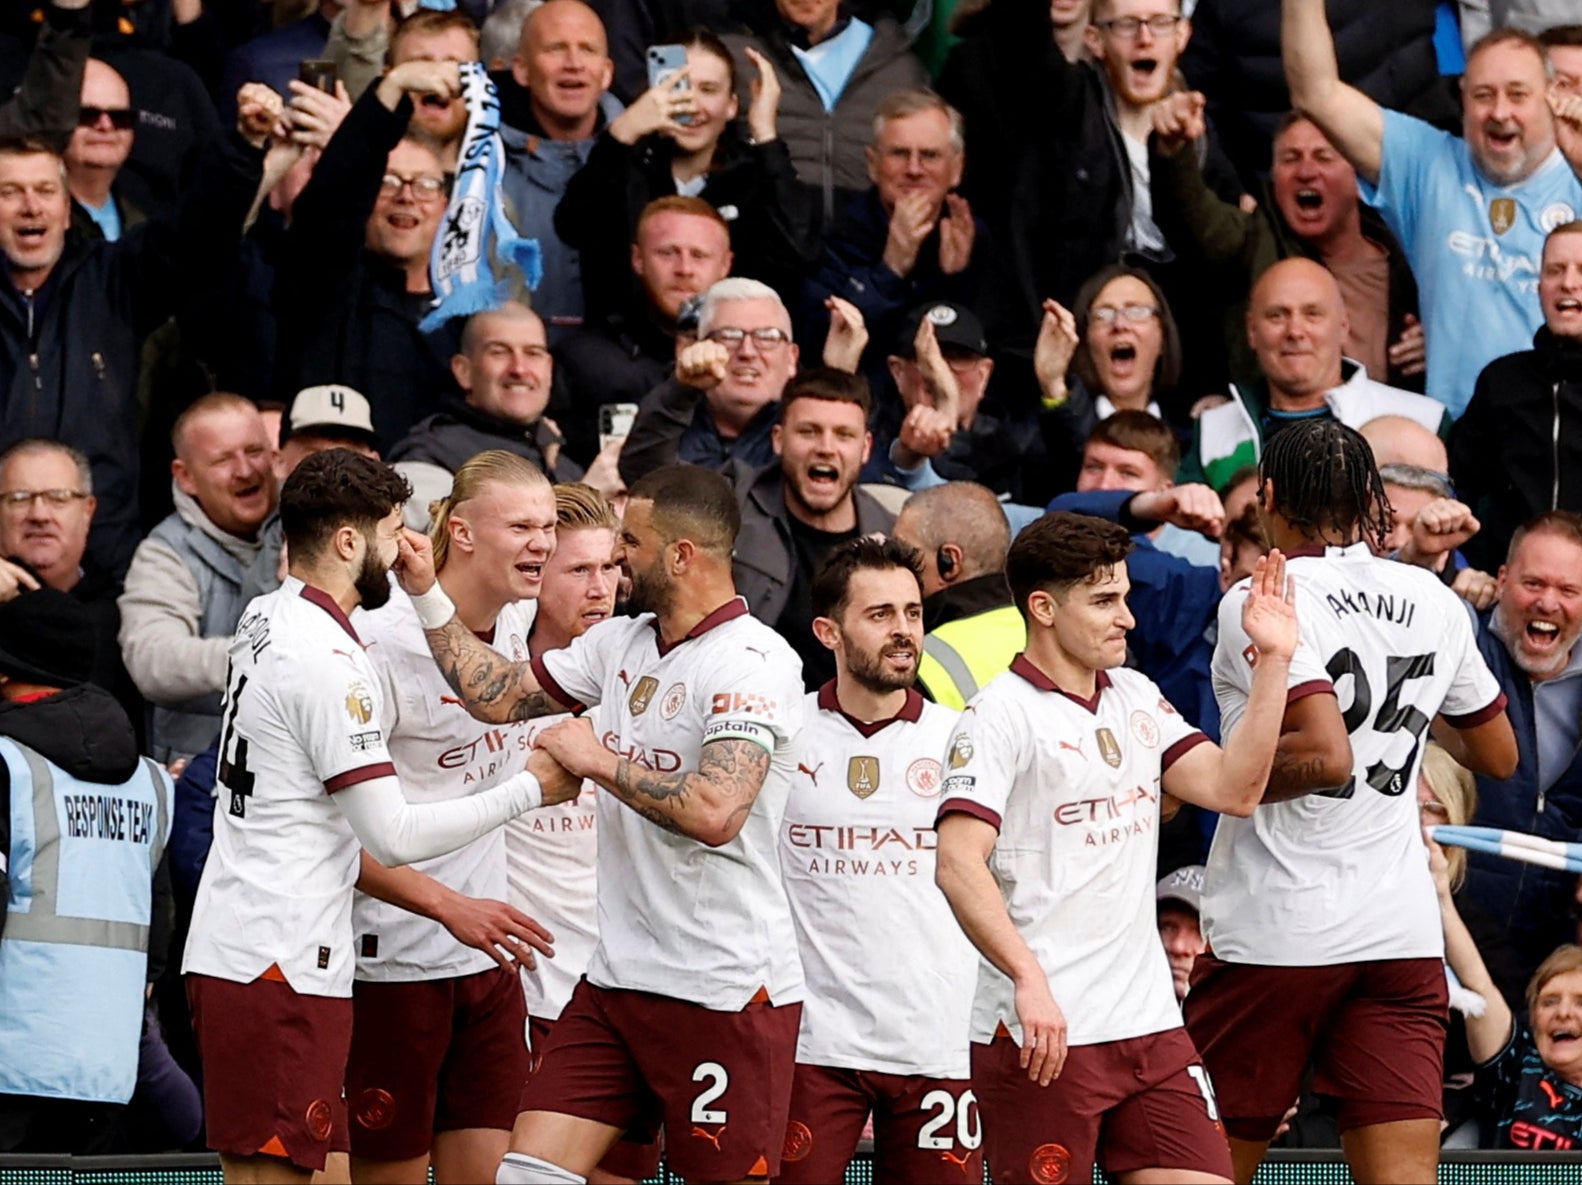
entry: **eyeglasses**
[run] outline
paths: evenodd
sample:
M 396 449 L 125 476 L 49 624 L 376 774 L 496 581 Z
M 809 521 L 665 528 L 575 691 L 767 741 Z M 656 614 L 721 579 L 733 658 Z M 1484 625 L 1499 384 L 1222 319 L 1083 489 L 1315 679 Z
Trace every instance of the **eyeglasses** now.
M 705 339 L 728 346 L 733 352 L 738 349 L 749 336 L 756 346 L 762 351 L 770 351 L 790 343 L 791 339 L 790 335 L 778 327 L 762 327 L 749 330 L 731 327 L 726 327 L 710 331 Z
M 1144 24 L 1155 37 L 1162 37 L 1172 32 L 1183 18 L 1180 14 L 1159 14 L 1147 18 L 1127 17 L 1098 22 L 1093 22 L 1096 27 L 1120 39 L 1135 40 Z
M 11 512 L 25 511 L 30 508 L 35 500 L 42 499 L 50 506 L 56 508 L 64 508 L 74 501 L 90 498 L 88 493 L 65 489 L 50 489 L 37 491 L 19 490 L 0 493 L 0 506 Z
M 915 157 L 922 166 L 929 168 L 941 166 L 946 160 L 947 156 L 954 155 L 941 149 L 933 148 L 916 149 L 900 146 L 893 146 L 883 150 L 882 154 L 885 159 L 899 166 L 908 166 Z
M 1113 323 L 1119 318 L 1124 318 L 1127 322 L 1141 323 L 1159 316 L 1159 307 L 1152 305 L 1131 303 L 1118 307 L 1105 305 L 1091 308 L 1088 315 L 1091 321 L 1107 325 Z
M 114 129 L 124 131 L 133 129 L 135 113 L 131 108 L 111 108 L 83 105 L 79 109 L 78 125 L 82 127 L 95 127 L 101 118 L 107 117 Z
M 407 178 L 393 172 L 384 174 L 381 180 L 381 193 L 385 196 L 394 198 L 399 195 L 403 188 L 410 187 L 414 198 L 419 201 L 431 201 L 448 195 L 451 182 L 449 177 L 421 174 Z

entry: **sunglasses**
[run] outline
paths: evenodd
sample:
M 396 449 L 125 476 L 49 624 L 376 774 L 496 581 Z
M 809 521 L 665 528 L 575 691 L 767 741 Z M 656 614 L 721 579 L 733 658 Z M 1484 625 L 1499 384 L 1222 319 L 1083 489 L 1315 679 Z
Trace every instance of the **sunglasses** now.
M 135 112 L 130 108 L 107 108 L 84 105 L 79 108 L 78 125 L 84 127 L 95 127 L 102 117 L 108 117 L 112 127 L 117 130 L 132 130 L 134 123 Z

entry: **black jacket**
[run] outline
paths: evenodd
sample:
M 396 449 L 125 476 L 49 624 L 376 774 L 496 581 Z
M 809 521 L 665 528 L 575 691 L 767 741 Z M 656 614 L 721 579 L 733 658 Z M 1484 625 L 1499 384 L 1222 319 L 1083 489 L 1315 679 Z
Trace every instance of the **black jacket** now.
M 376 202 L 389 153 L 403 137 L 412 114 L 411 100 L 404 95 L 394 112 L 385 109 L 371 86 L 349 113 L 325 149 L 310 180 L 296 200 L 275 275 L 274 300 L 279 333 L 275 385 L 277 398 L 286 403 L 304 387 L 331 382 L 349 385 L 369 398 L 376 432 L 386 450 L 455 391 L 442 334 L 432 341 L 417 330 L 432 301 L 428 293 L 407 293 L 404 272 L 364 248 L 367 223 Z
M 1449 440 L 1450 468 L 1459 499 L 1473 507 L 1483 526 L 1466 548 L 1469 558 L 1489 572 L 1502 563 L 1513 531 L 1527 520 L 1551 509 L 1582 510 L 1582 342 L 1556 338 L 1545 326 L 1536 332 L 1533 349 L 1503 356 L 1484 367 L 1464 415 L 1453 426 Z
M 677 149 L 670 139 L 653 134 L 628 147 L 605 131 L 596 141 L 585 164 L 570 181 L 554 215 L 555 234 L 579 252 L 586 314 L 591 320 L 625 307 L 634 287 L 629 250 L 643 208 L 653 199 L 677 193 L 671 167 Z M 789 303 L 800 280 L 817 259 L 817 200 L 813 190 L 798 180 L 784 139 L 753 146 L 733 123 L 722 136 L 700 197 L 721 213 L 731 227 L 732 275 L 758 279 L 776 288 Z
M 573 331 L 555 347 L 557 399 L 552 401 L 549 413 L 566 437 L 568 453 L 589 464 L 598 447 L 599 409 L 603 405 L 625 403 L 636 405 L 672 373 L 675 355 L 675 337 L 652 310 L 617 314 Z
M 1191 86 L 1209 96 L 1209 115 L 1223 139 L 1224 147 L 1248 181 L 1269 169 L 1273 131 L 1279 119 L 1292 107 L 1279 50 L 1280 5 L 1269 0 L 1200 0 L 1192 15 L 1193 32 L 1180 64 Z M 1451 92 L 1438 86 L 1439 72 L 1433 41 L 1436 17 L 1436 0 L 1328 0 L 1325 6 L 1333 33 L 1341 78 L 1389 109 L 1406 110 L 1437 121 Z
M 210 149 L 178 220 L 158 219 L 142 223 L 113 245 L 68 231 L 63 255 L 45 285 L 29 300 L 6 278 L 0 280 L 0 449 L 30 436 L 58 440 L 82 450 L 90 460 L 99 504 L 89 542 L 90 553 L 117 578 L 123 573 L 141 536 L 138 525 L 139 429 L 139 357 L 145 337 L 168 318 L 197 277 L 225 264 L 234 254 L 245 214 L 259 185 L 263 155 L 231 133 Z
M 437 465 L 454 474 L 472 456 L 489 449 L 505 450 L 525 458 L 546 472 L 553 482 L 576 481 L 583 475 L 582 467 L 561 456 L 553 466 L 545 464 L 546 449 L 559 440 L 544 420 L 525 426 L 490 415 L 458 399 L 453 399 L 440 411 L 420 421 L 388 454 L 388 461 L 422 461 Z
M 117 785 L 132 777 L 140 760 L 136 738 L 130 719 L 107 691 L 89 683 L 29 703 L 0 702 L 0 734 L 32 749 L 58 767 L 84 782 Z M 162 969 L 172 925 L 169 872 L 163 859 L 154 876 L 153 912 L 148 953 L 150 983 Z M 10 785 L 7 767 L 0 762 L 0 858 L 0 902 L 5 898 L 3 869 L 10 863 Z M 0 909 L 0 927 L 4 927 L 4 911 Z

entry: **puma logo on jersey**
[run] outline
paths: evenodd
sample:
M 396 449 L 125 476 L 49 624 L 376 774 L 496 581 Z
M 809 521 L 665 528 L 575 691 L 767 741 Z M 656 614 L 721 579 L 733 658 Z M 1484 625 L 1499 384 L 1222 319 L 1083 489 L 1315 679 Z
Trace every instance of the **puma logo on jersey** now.
M 1058 747 L 1062 750 L 1074 751 L 1085 758 L 1085 754 L 1083 750 L 1083 738 L 1078 738 L 1077 742 L 1073 744 L 1064 740 L 1057 740 Z
M 962 1170 L 964 1174 L 970 1176 L 969 1164 L 973 1155 L 970 1151 L 958 1156 L 949 1152 L 941 1152 L 940 1155 L 942 1160 L 951 1164 Z
M 805 774 L 812 780 L 814 786 L 816 787 L 818 783 L 818 773 L 822 769 L 823 761 L 817 767 L 810 768 L 803 764 L 799 763 L 798 768 L 798 772 Z
M 1552 1109 L 1557 1109 L 1562 1105 L 1563 1097 L 1546 1079 L 1539 1079 L 1539 1086 L 1546 1096 Z
M 462 698 L 453 696 L 442 696 L 439 697 L 441 705 L 452 705 L 466 707 L 465 702 Z
M 330 652 L 334 655 L 340 656 L 350 660 L 354 657 L 352 653 L 336 648 L 332 648 Z
M 618 670 L 618 678 L 624 687 L 630 688 L 631 682 L 631 677 L 625 669 Z
M 767 651 L 757 648 L 749 646 L 743 646 L 743 650 L 756 654 L 767 663 L 768 658 Z
M 693 1126 L 692 1137 L 706 1139 L 715 1146 L 717 1152 L 721 1150 L 720 1142 L 727 1125 L 721 1125 L 718 1132 L 712 1134 L 699 1126 Z

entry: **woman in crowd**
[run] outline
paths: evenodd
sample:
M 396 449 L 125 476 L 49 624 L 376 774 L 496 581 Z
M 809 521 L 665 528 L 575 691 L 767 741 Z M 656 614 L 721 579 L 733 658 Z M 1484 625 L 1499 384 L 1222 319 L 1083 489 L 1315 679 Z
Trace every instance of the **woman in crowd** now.
M 624 308 L 633 285 L 629 247 L 641 212 L 650 200 L 673 193 L 700 197 L 712 204 L 730 225 L 735 275 L 759 279 L 790 297 L 817 256 L 816 207 L 814 193 L 797 180 L 787 149 L 775 126 L 781 86 L 770 63 L 750 48 L 746 51 L 757 70 L 744 131 L 738 122 L 737 73 L 729 50 L 715 34 L 698 28 L 683 38 L 688 65 L 649 89 L 607 127 L 568 186 L 555 214 L 556 233 L 579 252 L 589 319 Z

